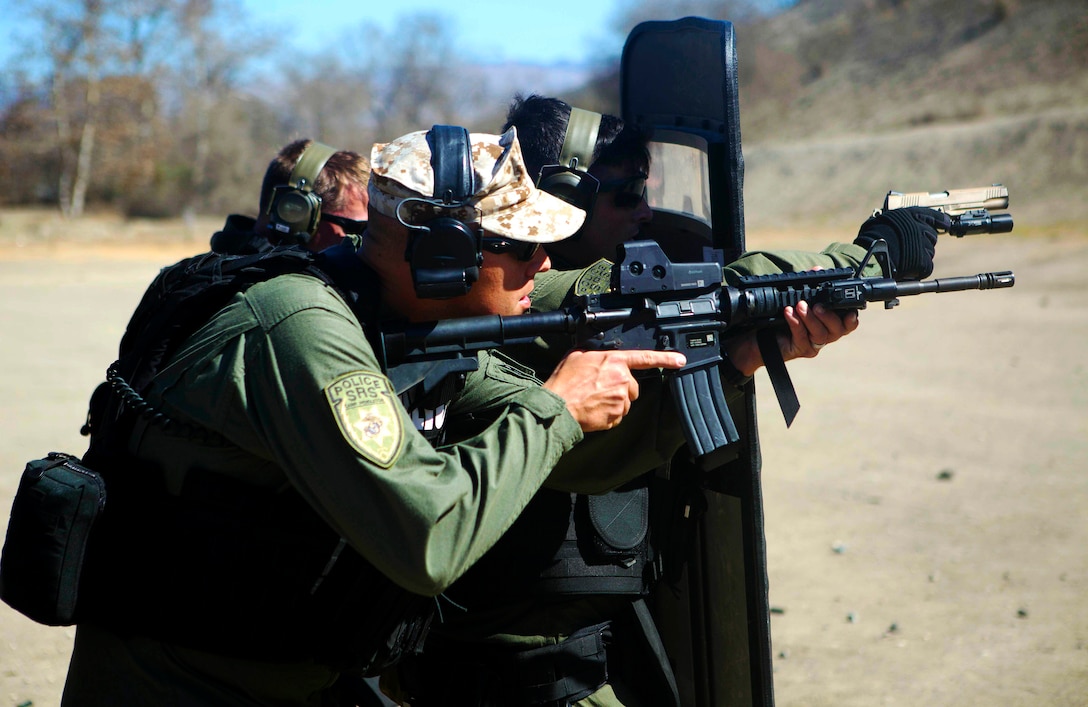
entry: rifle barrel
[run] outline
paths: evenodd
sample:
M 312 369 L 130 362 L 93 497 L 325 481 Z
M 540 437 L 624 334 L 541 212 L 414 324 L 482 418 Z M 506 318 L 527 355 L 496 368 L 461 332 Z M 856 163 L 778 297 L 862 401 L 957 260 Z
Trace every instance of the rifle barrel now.
M 904 296 L 932 292 L 948 292 L 970 290 L 985 290 L 1012 287 L 1015 283 L 1014 273 L 1010 271 L 981 273 L 977 275 L 940 278 L 925 281 L 911 282 L 898 282 L 896 288 L 898 296 Z

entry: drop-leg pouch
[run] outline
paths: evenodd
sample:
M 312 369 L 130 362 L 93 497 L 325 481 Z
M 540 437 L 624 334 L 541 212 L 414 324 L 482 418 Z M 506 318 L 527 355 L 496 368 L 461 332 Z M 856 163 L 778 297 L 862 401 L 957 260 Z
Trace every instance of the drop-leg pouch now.
M 104 481 L 98 473 L 82 465 L 77 457 L 52 451 L 47 457 L 29 462 L 25 469 L 13 503 L 0 563 L 0 599 L 35 621 L 48 625 L 69 625 L 74 623 L 80 577 L 90 531 L 105 505 L 106 493 Z

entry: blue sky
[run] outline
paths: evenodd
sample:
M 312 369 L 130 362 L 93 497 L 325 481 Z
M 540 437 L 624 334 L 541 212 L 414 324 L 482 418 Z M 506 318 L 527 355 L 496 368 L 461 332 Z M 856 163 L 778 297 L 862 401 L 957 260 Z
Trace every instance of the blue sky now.
M 449 17 L 461 48 L 470 54 L 466 59 L 483 63 L 523 62 L 546 65 L 561 63 L 585 64 L 604 55 L 619 56 L 623 38 L 612 32 L 612 23 L 621 0 L 545 0 L 541 2 L 525 2 L 521 0 L 308 0 L 239 0 L 253 22 L 290 38 L 290 42 L 308 54 L 332 42 L 343 41 L 346 32 L 359 29 L 367 22 L 375 23 L 387 32 L 394 30 L 398 17 L 423 12 Z M 16 51 L 19 33 L 27 31 L 25 24 L 19 22 L 20 0 L 0 0 L 0 12 L 6 19 L 0 23 L 0 63 L 6 62 Z M 235 34 L 243 42 L 247 27 L 243 26 Z
M 345 30 L 362 26 L 366 22 L 373 22 L 388 32 L 394 29 L 398 18 L 419 12 L 438 13 L 451 19 L 460 46 L 473 55 L 467 58 L 489 63 L 524 62 L 549 65 L 563 62 L 586 63 L 603 53 L 618 56 L 623 40 L 610 31 L 618 3 L 614 0 L 545 0 L 541 2 L 518 0 L 314 0 L 300 5 L 299 0 L 242 0 L 252 17 L 275 26 L 290 25 L 297 45 L 308 48 L 319 47 Z

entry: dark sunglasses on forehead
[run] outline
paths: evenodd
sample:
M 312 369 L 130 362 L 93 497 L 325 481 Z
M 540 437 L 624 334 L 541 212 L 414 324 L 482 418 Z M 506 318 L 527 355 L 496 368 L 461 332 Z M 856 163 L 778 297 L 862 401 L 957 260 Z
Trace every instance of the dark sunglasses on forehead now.
M 646 181 L 648 176 L 644 171 L 633 176 L 615 180 L 601 182 L 598 189 L 599 193 L 612 193 L 615 206 L 619 208 L 636 208 L 646 196 Z
M 344 217 L 322 213 L 320 217 L 323 221 L 340 226 L 345 234 L 354 235 L 362 235 L 367 227 L 367 221 L 354 220 Z
M 505 238 L 489 236 L 482 237 L 482 247 L 489 252 L 497 254 L 510 253 L 514 255 L 518 261 L 529 262 L 535 257 L 540 246 L 536 243 L 532 243 Z

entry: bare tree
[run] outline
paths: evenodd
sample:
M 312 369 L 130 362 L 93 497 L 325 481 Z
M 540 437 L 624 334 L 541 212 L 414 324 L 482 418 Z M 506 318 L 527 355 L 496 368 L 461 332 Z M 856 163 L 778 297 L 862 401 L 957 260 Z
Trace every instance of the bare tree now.
M 350 149 L 366 155 L 374 139 L 367 125 L 367 107 L 372 104 L 371 82 L 357 56 L 334 51 L 324 51 L 306 58 L 292 57 L 292 61 L 284 63 L 277 75 L 277 104 L 289 108 L 285 113 L 285 126 L 292 135 L 312 138 L 343 149 Z
M 239 67 L 262 45 L 251 41 L 243 50 L 226 41 L 226 31 L 237 27 L 223 21 L 224 14 L 238 18 L 242 15 L 229 0 L 27 0 L 23 63 L 36 73 L 51 135 L 39 134 L 38 139 L 50 142 L 56 159 L 34 164 L 53 171 L 54 194 L 62 214 L 77 218 L 94 197 L 139 210 L 138 200 L 160 188 L 164 174 L 174 187 L 184 183 L 196 199 L 211 189 L 208 179 L 210 117 L 217 102 L 234 90 Z M 175 125 L 186 110 L 197 118 L 183 164 L 168 163 L 179 134 Z M 165 101 L 176 97 L 174 113 L 164 114 Z M 25 116 L 28 103 L 18 107 Z M 34 91 L 22 90 L 23 95 L 34 96 Z M 17 106 L 0 106 L 3 112 Z
M 277 98 L 290 108 L 287 125 L 295 135 L 311 137 L 365 153 L 374 141 L 385 141 L 413 130 L 425 129 L 436 123 L 475 125 L 486 115 L 488 127 L 498 122 L 492 114 L 501 113 L 501 100 L 489 93 L 481 70 L 464 62 L 452 19 L 437 13 L 418 13 L 399 16 L 389 32 L 372 22 L 345 31 L 342 41 L 330 42 L 320 53 L 307 56 L 294 55 L 278 71 Z
M 140 141 L 147 145 L 157 105 L 156 91 L 151 89 L 153 67 L 173 0 L 32 0 L 25 13 L 33 28 L 30 53 L 43 70 L 43 79 L 49 98 L 49 121 L 53 128 L 53 145 L 57 156 L 56 191 L 58 205 L 64 216 L 77 217 L 83 212 L 96 181 L 102 182 L 104 192 L 117 190 L 105 188 L 99 170 L 102 159 L 129 171 L 136 164 L 146 176 L 153 168 L 153 158 L 148 156 L 142 161 L 131 159 L 140 153 Z M 125 174 L 109 174 L 107 178 L 125 180 Z M 115 153 L 99 156 L 105 146 Z
M 180 0 L 178 15 L 179 42 L 184 45 L 185 50 L 175 66 L 178 85 L 183 87 L 183 112 L 188 116 L 189 126 L 186 143 L 190 146 L 189 181 L 190 192 L 185 199 L 187 207 L 192 208 L 216 187 L 209 171 L 213 126 L 213 116 L 218 105 L 225 101 L 235 87 L 238 75 L 256 45 L 247 48 L 234 44 L 222 30 L 224 18 L 231 16 L 238 17 L 242 12 L 235 4 L 213 0 Z
M 50 67 L 50 83 L 60 167 L 58 186 L 58 201 L 61 212 L 68 217 L 80 216 L 84 207 L 98 124 L 98 109 L 101 95 L 99 82 L 103 63 L 108 52 L 104 34 L 105 7 L 103 0 L 79 0 L 71 3 L 41 4 L 35 10 L 46 33 L 45 39 Z
M 52 119 L 47 98 L 43 96 L 40 84 L 14 72 L 4 76 L 5 87 L 2 99 L 3 111 L 0 115 L 0 182 L 6 186 L 0 194 L 0 202 L 6 205 L 49 202 L 56 203 L 56 152 L 53 148 L 55 135 L 52 131 Z
M 156 138 L 161 137 L 161 131 L 155 130 L 159 123 L 161 104 L 158 90 L 164 78 L 164 71 L 174 50 L 175 21 L 178 0 L 113 0 L 113 7 L 117 14 L 121 72 L 135 78 L 134 91 L 128 97 L 135 108 L 134 116 L 137 120 L 130 148 L 126 150 L 126 161 L 133 176 L 144 181 L 151 180 L 155 172 L 157 159 Z
M 385 141 L 410 131 L 428 128 L 434 123 L 457 122 L 458 91 L 468 84 L 460 77 L 459 68 L 461 64 L 450 29 L 454 24 L 434 14 L 417 14 L 400 17 L 393 32 L 387 33 L 376 27 L 369 27 L 366 33 L 369 53 L 364 65 L 372 87 L 368 109 L 375 140 Z

